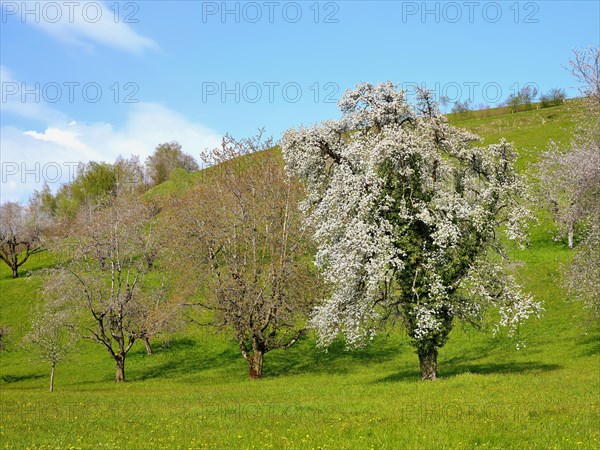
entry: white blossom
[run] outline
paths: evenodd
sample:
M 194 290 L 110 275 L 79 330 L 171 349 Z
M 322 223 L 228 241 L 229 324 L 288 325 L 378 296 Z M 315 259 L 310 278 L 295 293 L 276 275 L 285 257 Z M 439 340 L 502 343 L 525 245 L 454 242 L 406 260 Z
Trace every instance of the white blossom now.
M 528 212 L 517 202 L 524 192 L 522 179 L 514 173 L 515 152 L 512 145 L 503 140 L 496 144 L 481 148 L 478 136 L 450 126 L 427 91 L 420 92 L 419 103 L 413 108 L 407 103 L 404 92 L 389 82 L 376 86 L 363 82 L 353 91 L 346 92 L 338 104 L 343 114 L 342 119 L 286 132 L 281 143 L 288 173 L 301 179 L 306 186 L 307 197 L 302 206 L 307 222 L 313 226 L 318 247 L 316 262 L 333 288 L 331 296 L 313 312 L 311 324 L 318 332 L 320 345 L 327 346 L 341 333 L 349 346 L 360 346 L 372 338 L 378 321 L 393 314 L 400 316 L 416 342 L 435 342 L 436 347 L 443 345 L 453 318 L 480 319 L 489 307 L 499 310 L 499 326 L 507 327 L 512 334 L 528 316 L 540 314 L 541 306 L 487 260 L 492 249 L 498 248 L 501 228 L 509 239 L 524 241 Z

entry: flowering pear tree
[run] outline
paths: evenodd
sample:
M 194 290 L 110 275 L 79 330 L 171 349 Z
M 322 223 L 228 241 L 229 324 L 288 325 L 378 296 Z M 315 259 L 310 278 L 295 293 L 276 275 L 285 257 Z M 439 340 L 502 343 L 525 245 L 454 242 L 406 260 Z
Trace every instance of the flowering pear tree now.
M 318 345 L 327 346 L 341 333 L 350 347 L 363 345 L 374 335 L 376 326 L 386 320 L 399 320 L 405 326 L 418 355 L 422 379 L 436 379 L 438 351 L 446 342 L 456 318 L 477 324 L 489 309 L 497 310 L 498 326 L 508 327 L 509 334 L 515 333 L 521 321 L 541 311 L 541 305 L 522 292 L 508 271 L 501 243 L 503 236 L 523 242 L 528 214 L 518 201 L 525 187 L 513 168 L 516 156 L 512 145 L 503 140 L 497 144 L 481 147 L 477 136 L 450 126 L 427 91 L 420 91 L 416 107 L 408 105 L 403 91 L 389 82 L 375 86 L 366 82 L 345 93 L 339 104 L 342 119 L 285 132 L 281 145 L 289 174 L 299 177 L 306 186 L 307 196 L 301 205 L 318 246 L 316 261 L 332 288 L 330 297 L 313 311 L 311 324 L 318 332 Z
M 598 222 L 598 195 L 600 188 L 600 47 L 591 46 L 586 49 L 573 51 L 573 59 L 569 61 L 569 69 L 575 78 L 582 84 L 579 89 L 583 97 L 578 104 L 583 106 L 577 114 L 577 127 L 574 132 L 569 146 L 564 146 L 551 141 L 546 152 L 541 155 L 540 161 L 536 164 L 537 188 L 540 204 L 551 212 L 560 231 L 567 234 L 569 248 L 574 248 L 574 235 L 576 226 L 591 227 L 589 237 L 594 231 L 594 223 Z M 580 282 L 575 280 L 573 287 L 577 286 Z M 588 257 L 583 257 L 582 262 L 587 261 Z M 599 237 L 591 237 L 592 241 Z M 584 235 L 582 241 L 587 240 Z
M 600 143 L 596 137 L 582 129 L 583 132 L 573 139 L 570 146 L 566 149 L 551 141 L 548 150 L 542 154 L 540 160 L 536 165 L 538 181 L 538 196 L 540 200 L 540 204 L 551 212 L 560 231 L 567 235 L 568 248 L 573 248 L 575 229 L 577 225 L 583 225 L 587 222 L 594 222 L 598 216 L 598 192 L 600 192 Z

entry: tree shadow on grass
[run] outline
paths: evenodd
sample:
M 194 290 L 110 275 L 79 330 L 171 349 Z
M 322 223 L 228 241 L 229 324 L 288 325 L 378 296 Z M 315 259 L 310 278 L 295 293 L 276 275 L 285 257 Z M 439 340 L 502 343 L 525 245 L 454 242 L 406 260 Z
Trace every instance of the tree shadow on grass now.
M 354 350 L 346 350 L 344 343 L 336 340 L 326 351 L 317 348 L 313 339 L 304 339 L 286 351 L 276 350 L 267 354 L 265 359 L 264 376 L 269 378 L 297 374 L 309 373 L 314 374 L 326 373 L 339 375 L 346 374 L 362 366 L 384 362 L 393 359 L 402 351 L 406 345 L 384 339 L 378 340 L 365 348 Z
M 600 355 L 600 332 L 595 330 L 588 333 L 585 338 L 579 340 L 578 343 L 583 349 L 582 355 L 587 356 L 593 356 Z
M 142 381 L 151 379 L 184 377 L 189 375 L 200 374 L 206 370 L 217 368 L 227 369 L 242 357 L 235 351 L 228 349 L 216 351 L 210 348 L 203 348 L 203 344 L 188 338 L 183 338 L 170 341 L 165 347 L 155 346 L 153 356 L 148 356 L 142 351 L 136 352 L 135 358 L 131 358 L 131 375 L 128 380 L 135 381 Z M 134 367 L 143 358 L 150 358 L 157 359 L 162 357 L 166 358 L 157 364 L 152 364 L 152 359 L 149 367 Z
M 161 341 L 151 341 L 152 353 L 158 355 L 163 353 L 172 354 L 184 350 L 186 351 L 201 344 L 193 339 L 184 337 L 185 338 L 180 338 Z M 128 353 L 128 357 L 132 359 L 137 358 L 142 358 L 148 356 L 145 348 L 142 344 L 134 348 Z
M 305 338 L 289 349 L 269 351 L 265 356 L 263 378 L 273 378 L 292 374 L 311 373 L 345 374 L 361 366 L 386 361 L 395 357 L 400 350 L 398 343 L 391 343 L 383 339 L 363 349 L 348 352 L 341 341 L 333 343 L 326 352 L 317 348 L 313 339 Z M 155 354 L 149 358 L 153 358 L 164 351 L 169 353 L 168 358 L 159 364 L 143 368 L 135 368 L 135 364 L 147 357 L 143 347 L 136 350 L 128 364 L 131 369 L 129 379 L 133 381 L 161 378 L 171 378 L 192 375 L 199 375 L 204 371 L 217 369 L 242 376 L 247 375 L 247 366 L 233 341 L 224 348 L 220 346 L 216 348 L 204 348 L 202 343 L 186 338 L 171 341 L 168 347 L 164 350 L 155 345 Z
M 36 374 L 28 374 L 24 375 L 3 375 L 2 377 L 2 381 L 8 383 L 14 383 L 22 381 L 31 380 L 42 378 L 47 376 L 48 375 Z
M 444 379 L 470 373 L 483 375 L 502 374 L 527 374 L 537 372 L 544 372 L 558 370 L 564 367 L 557 364 L 549 364 L 534 362 L 507 362 L 505 363 L 489 363 L 475 364 L 471 363 L 461 364 L 455 364 L 441 363 L 438 367 L 438 374 L 439 378 Z M 376 380 L 375 383 L 389 382 L 412 381 L 420 379 L 420 374 L 417 362 L 414 369 L 408 369 Z

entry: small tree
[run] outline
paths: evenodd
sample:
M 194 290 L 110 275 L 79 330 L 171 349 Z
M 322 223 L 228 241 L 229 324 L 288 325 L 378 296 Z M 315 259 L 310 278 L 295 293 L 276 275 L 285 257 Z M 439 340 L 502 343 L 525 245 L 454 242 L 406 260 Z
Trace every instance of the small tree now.
M 522 88 L 516 93 L 512 94 L 507 98 L 506 103 L 511 109 L 513 113 L 520 111 L 525 111 L 531 109 L 531 105 L 538 93 L 537 89 L 531 85 L 527 85 Z
M 146 172 L 151 185 L 157 185 L 169 179 L 171 172 L 179 167 L 189 173 L 198 170 L 199 166 L 192 156 L 183 152 L 181 146 L 178 142 L 174 142 L 164 143 L 157 146 L 153 154 L 146 159 Z
M 541 95 L 540 100 L 542 108 L 557 106 L 563 104 L 566 98 L 566 93 L 564 89 L 556 88 L 552 88 L 548 93 Z
M 590 46 L 584 50 L 573 50 L 574 57 L 569 62 L 569 67 L 572 74 L 582 85 L 580 91 L 589 101 L 596 113 L 597 113 L 600 106 L 600 47 L 596 46 Z
M 114 169 L 116 181 L 116 187 L 117 195 L 123 195 L 140 194 L 145 190 L 144 167 L 140 161 L 138 156 L 132 156 L 129 158 L 124 158 L 120 156 L 115 160 Z
M 103 346 L 116 363 L 116 382 L 125 381 L 125 358 L 137 339 L 147 339 L 158 332 L 162 323 L 167 322 L 164 318 L 176 312 L 177 307 L 166 301 L 166 292 L 157 279 L 149 281 L 148 252 L 154 253 L 154 209 L 145 205 L 138 200 L 123 197 L 115 199 L 108 204 L 90 211 L 82 212 L 71 233 L 71 237 L 57 248 L 69 257 L 55 275 L 47 279 L 46 290 L 50 296 L 68 304 L 75 304 L 88 318 L 91 314 L 93 321 L 85 326 L 84 336 Z
M 560 231 L 567 235 L 568 248 L 573 248 L 576 225 L 583 223 L 590 218 L 595 208 L 594 204 L 598 201 L 598 185 L 600 178 L 598 167 L 600 167 L 600 154 L 596 143 L 591 139 L 581 137 L 577 140 L 574 140 L 570 148 L 566 150 L 553 142 L 549 142 L 549 149 L 541 155 L 540 161 L 536 165 L 538 184 L 538 201 L 551 212 Z
M 463 102 L 457 101 L 454 105 L 451 111 L 452 113 L 457 114 L 467 114 L 471 111 L 471 107 L 470 100 L 468 99 Z
M 442 95 L 441 95 L 439 100 L 440 104 L 444 109 L 450 104 L 450 99 L 448 96 Z
M 91 161 L 87 163 L 79 163 L 75 179 L 69 184 L 62 185 L 58 190 L 54 198 L 55 217 L 61 222 L 67 224 L 74 220 L 81 209 L 86 208 L 89 210 L 96 208 L 98 205 L 108 201 L 117 195 L 117 174 L 113 165 L 105 162 Z
M 34 209 L 37 215 L 42 216 L 44 220 L 51 221 L 55 218 L 57 206 L 56 199 L 47 183 L 45 183 L 40 191 L 35 190 L 29 202 L 29 207 Z
M 32 329 L 24 338 L 24 343 L 26 348 L 31 351 L 35 358 L 51 365 L 50 382 L 50 392 L 53 392 L 54 388 L 55 369 L 57 365 L 63 361 L 67 356 L 76 342 L 76 335 L 69 323 L 69 315 L 67 311 L 55 310 L 49 308 L 44 311 L 37 312 L 32 321 Z
M 181 238 L 178 255 L 188 254 L 193 262 L 181 259 L 185 277 L 200 286 L 198 293 L 199 299 L 191 304 L 202 306 L 207 313 L 202 318 L 203 322 L 230 331 L 238 342 L 241 354 L 248 362 L 250 380 L 262 377 L 265 354 L 271 350 L 289 348 L 304 334 L 306 317 L 319 294 L 318 277 L 310 261 L 310 242 L 306 235 L 297 206 L 301 193 L 300 185 L 286 177 L 280 156 L 271 149 L 271 141 L 262 142 L 260 135 L 254 138 L 238 141 L 228 136 L 224 137 L 222 148 L 205 154 L 205 161 L 213 166 L 208 169 L 207 179 L 184 200 L 176 204 L 173 221 Z M 193 278 L 188 267 L 194 267 Z
M 333 290 L 331 297 L 315 310 L 311 323 L 319 333 L 319 345 L 328 345 L 342 332 L 348 346 L 362 345 L 372 337 L 378 324 L 388 319 L 399 319 L 406 328 L 419 357 L 422 379 L 436 379 L 438 350 L 445 345 L 456 318 L 477 324 L 489 308 L 499 310 L 499 326 L 506 326 L 514 333 L 522 320 L 540 311 L 540 305 L 523 293 L 503 268 L 502 233 L 511 239 L 523 240 L 527 211 L 517 202 L 525 187 L 514 169 L 516 154 L 508 142 L 482 147 L 476 145 L 477 136 L 450 126 L 427 91 L 420 91 L 415 111 L 406 103 L 405 93 L 389 82 L 376 86 L 366 83 L 344 94 L 339 104 L 343 114 L 340 120 L 326 122 L 320 126 L 287 131 L 281 141 L 288 171 L 302 180 L 309 194 L 303 206 L 318 245 L 317 260 Z
M 574 233 L 576 225 L 597 222 L 597 209 L 600 179 L 600 48 L 591 47 L 584 51 L 574 50 L 574 57 L 569 63 L 572 73 L 583 85 L 579 90 L 585 97 L 584 104 L 587 106 L 579 118 L 579 123 L 568 149 L 550 141 L 548 150 L 544 153 L 536 167 L 540 202 L 552 212 L 559 228 L 567 234 L 569 249 L 574 246 Z
M 117 190 L 117 176 L 115 172 L 115 168 L 111 163 L 91 161 L 87 163 L 80 163 L 77 171 L 77 175 L 70 186 L 71 194 L 77 205 L 88 205 L 93 207 L 107 200 L 107 198 L 116 196 Z
M 12 271 L 12 277 L 16 279 L 19 275 L 18 269 L 33 255 L 44 251 L 45 247 L 42 241 L 42 233 L 43 223 L 27 208 L 15 202 L 6 202 L 0 206 L 0 259 L 10 267 Z

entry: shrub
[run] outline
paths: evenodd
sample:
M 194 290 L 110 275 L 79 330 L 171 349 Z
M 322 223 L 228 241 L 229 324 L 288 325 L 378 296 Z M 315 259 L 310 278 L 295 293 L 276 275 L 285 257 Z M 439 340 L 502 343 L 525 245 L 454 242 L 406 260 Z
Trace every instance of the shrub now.
M 542 108 L 557 106 L 563 104 L 566 98 L 566 93 L 564 89 L 558 88 L 552 88 L 549 92 L 545 94 L 540 97 L 541 105 Z

